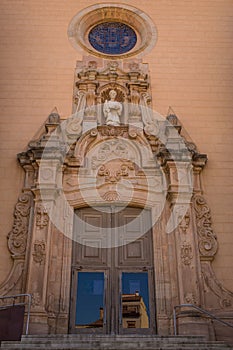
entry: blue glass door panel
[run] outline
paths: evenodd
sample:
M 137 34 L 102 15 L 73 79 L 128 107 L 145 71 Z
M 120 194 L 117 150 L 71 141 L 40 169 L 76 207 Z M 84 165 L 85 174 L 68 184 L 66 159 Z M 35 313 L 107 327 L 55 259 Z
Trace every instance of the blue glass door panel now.
M 121 289 L 121 311 L 120 320 L 123 328 L 150 328 L 149 322 L 150 318 L 149 303 L 148 272 L 122 272 Z
M 75 320 L 75 324 L 76 328 L 102 328 L 104 324 L 104 317 L 105 313 L 104 308 L 104 285 L 105 281 L 104 272 L 78 272 L 77 287 L 76 312 Z

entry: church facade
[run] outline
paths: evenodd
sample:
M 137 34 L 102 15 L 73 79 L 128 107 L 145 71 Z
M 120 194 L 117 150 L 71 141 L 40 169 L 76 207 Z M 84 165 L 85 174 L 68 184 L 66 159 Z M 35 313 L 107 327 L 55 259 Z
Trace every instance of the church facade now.
M 12 8 L 5 1 L 2 5 L 7 17 L 16 16 L 16 21 L 5 26 L 21 28 L 22 39 L 16 42 L 17 33 L 4 37 L 7 55 L 10 46 L 20 53 L 17 68 L 10 58 L 2 62 L 6 69 L 2 76 L 15 75 L 14 95 L 3 95 L 3 128 L 6 138 L 1 141 L 8 155 L 3 161 L 3 214 L 1 237 L 2 258 L 0 296 L 28 293 L 32 296 L 29 334 L 149 334 L 174 335 L 174 307 L 178 306 L 176 320 L 179 334 L 207 335 L 209 339 L 232 340 L 229 330 L 197 312 L 198 307 L 228 322 L 233 321 L 232 228 L 231 205 L 232 201 L 231 102 L 229 96 L 232 86 L 228 73 L 231 64 L 229 51 L 222 53 L 228 46 L 228 6 L 216 1 L 201 2 L 194 6 L 192 0 L 185 9 L 181 1 L 172 4 L 168 1 L 126 2 L 65 2 L 60 0 L 45 5 L 24 1 Z M 215 18 L 220 21 L 218 29 L 211 25 Z M 51 110 L 43 120 L 46 109 Z M 16 206 L 11 205 L 15 198 Z

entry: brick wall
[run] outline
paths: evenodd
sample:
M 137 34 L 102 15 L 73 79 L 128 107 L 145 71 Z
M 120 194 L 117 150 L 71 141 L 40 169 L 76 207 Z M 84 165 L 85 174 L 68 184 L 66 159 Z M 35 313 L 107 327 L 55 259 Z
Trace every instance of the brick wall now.
M 232 120 L 233 66 L 232 26 L 233 4 L 232 0 L 145 0 L 145 2 L 134 0 L 111 2 L 124 3 L 138 7 L 151 16 L 158 29 L 158 43 L 151 53 L 144 57 L 144 61 L 149 63 L 152 80 L 153 98 L 154 108 L 162 114 L 166 114 L 169 104 L 173 107 L 184 127 L 201 152 L 208 154 L 209 161 L 203 176 L 204 191 L 212 212 L 214 230 L 218 236 L 219 250 L 214 263 L 214 269 L 219 279 L 233 291 L 233 277 L 232 273 L 233 261 L 233 218 L 232 214 L 233 198 L 233 124 Z M 2 204 L 0 214 L 1 223 L 0 240 L 0 283 L 10 269 L 11 261 L 7 247 L 6 235 L 10 231 L 13 220 L 13 209 L 23 182 L 23 172 L 16 162 L 16 154 L 24 150 L 27 144 L 37 132 L 55 105 L 63 118 L 71 113 L 74 68 L 77 60 L 82 56 L 72 48 L 67 38 L 67 27 L 72 17 L 81 9 L 97 2 L 88 0 L 1 0 L 0 7 L 1 29 L 0 33 L 1 49 L 0 62 L 1 72 L 0 76 L 1 92 L 1 135 L 0 139 L 1 149 L 0 180 Z

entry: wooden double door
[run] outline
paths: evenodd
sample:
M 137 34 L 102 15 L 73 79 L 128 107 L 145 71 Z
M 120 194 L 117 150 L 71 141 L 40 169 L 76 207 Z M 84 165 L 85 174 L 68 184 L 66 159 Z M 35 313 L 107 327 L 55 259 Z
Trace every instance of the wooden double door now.
M 153 250 L 152 233 L 150 227 L 150 211 L 129 207 L 124 208 L 111 206 L 111 207 L 88 208 L 80 209 L 75 212 L 74 234 L 72 264 L 72 276 L 69 333 L 91 333 L 114 334 L 135 333 L 150 334 L 156 332 L 156 315 L 153 259 Z

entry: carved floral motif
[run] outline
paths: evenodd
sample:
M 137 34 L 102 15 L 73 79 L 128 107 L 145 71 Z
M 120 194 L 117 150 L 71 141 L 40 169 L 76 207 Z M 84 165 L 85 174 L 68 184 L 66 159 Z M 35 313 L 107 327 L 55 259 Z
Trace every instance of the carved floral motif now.
M 194 294 L 190 292 L 191 293 L 187 293 L 185 296 L 185 301 L 189 304 L 195 304 L 193 305 L 197 304 L 197 300 L 195 295 Z
M 40 228 L 41 229 L 47 226 L 48 224 L 49 218 L 47 212 L 47 211 L 41 203 L 40 205 L 38 205 L 36 212 L 36 226 Z
M 32 195 L 31 192 L 27 192 L 20 195 L 18 202 L 15 207 L 13 228 L 8 235 L 8 246 L 10 251 L 14 256 L 18 256 L 24 254 L 26 249 L 27 238 L 29 221 L 31 202 Z
M 88 64 L 88 69 L 91 69 L 96 70 L 97 68 L 97 62 L 93 60 L 94 61 L 89 61 Z
M 212 227 L 210 210 L 207 204 L 205 199 L 200 195 L 195 195 L 193 199 L 194 204 L 194 208 L 196 216 L 197 231 L 198 235 L 199 243 L 199 250 L 202 257 L 214 257 L 215 254 L 217 250 L 218 245 L 217 244 L 217 240 L 216 236 L 213 231 Z
M 135 62 L 133 62 L 129 64 L 129 69 L 132 71 L 136 71 L 137 73 L 140 69 L 139 64 Z
M 193 257 L 192 248 L 190 244 L 188 243 L 183 243 L 181 247 L 181 259 L 185 266 L 186 265 L 190 265 L 191 261 Z
M 33 293 L 32 294 L 32 307 L 39 306 L 41 302 L 41 298 L 39 293 L 37 292 Z
M 42 264 L 43 261 L 44 263 L 45 257 L 45 247 L 46 249 L 45 243 L 44 241 L 40 241 L 38 240 L 34 242 L 34 246 L 33 259 L 36 263 Z
M 108 67 L 110 71 L 116 71 L 119 65 L 116 61 L 111 61 L 108 63 Z

